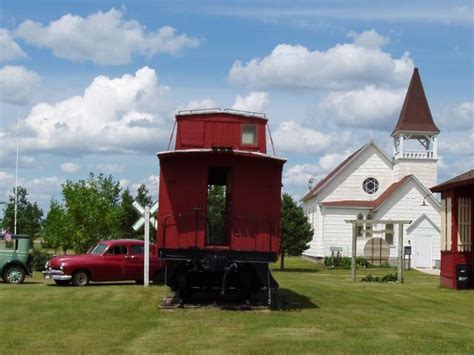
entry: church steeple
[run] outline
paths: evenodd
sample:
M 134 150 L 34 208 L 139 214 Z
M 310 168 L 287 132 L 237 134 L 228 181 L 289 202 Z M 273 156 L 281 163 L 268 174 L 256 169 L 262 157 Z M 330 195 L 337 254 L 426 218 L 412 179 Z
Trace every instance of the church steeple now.
M 441 132 L 433 120 L 423 87 L 419 73 L 418 68 L 415 68 L 404 101 L 397 124 L 392 132 L 393 141 L 394 177 L 397 181 L 407 175 L 414 174 L 427 187 L 433 186 L 436 182 L 437 178 L 437 135 Z
M 413 132 L 438 134 L 440 131 L 433 120 L 420 77 L 418 68 L 414 68 L 414 70 L 407 92 L 398 121 L 391 135 L 393 137 L 400 132 Z

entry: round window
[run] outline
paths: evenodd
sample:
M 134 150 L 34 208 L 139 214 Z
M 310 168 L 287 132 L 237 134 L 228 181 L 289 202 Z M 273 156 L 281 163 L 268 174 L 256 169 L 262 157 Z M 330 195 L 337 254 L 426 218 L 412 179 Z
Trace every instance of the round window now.
M 377 179 L 372 177 L 371 177 L 364 179 L 362 186 L 364 191 L 368 194 L 373 194 L 377 192 L 379 187 L 379 183 Z

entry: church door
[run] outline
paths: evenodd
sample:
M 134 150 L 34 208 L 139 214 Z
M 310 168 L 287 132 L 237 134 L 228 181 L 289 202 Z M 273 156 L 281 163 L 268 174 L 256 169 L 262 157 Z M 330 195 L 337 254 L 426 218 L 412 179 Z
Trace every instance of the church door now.
M 414 253 L 414 267 L 429 268 L 432 266 L 431 260 L 432 256 L 432 240 L 431 236 L 418 236 L 415 238 Z

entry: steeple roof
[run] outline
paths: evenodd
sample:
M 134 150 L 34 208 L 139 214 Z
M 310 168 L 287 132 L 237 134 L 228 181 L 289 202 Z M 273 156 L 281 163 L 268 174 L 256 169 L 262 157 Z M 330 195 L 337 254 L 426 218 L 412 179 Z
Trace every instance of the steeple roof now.
M 396 135 L 400 132 L 412 132 L 435 133 L 439 133 L 440 131 L 433 120 L 423 87 L 419 73 L 418 68 L 414 68 L 414 70 L 405 98 L 399 118 L 398 122 L 391 135 L 392 137 Z

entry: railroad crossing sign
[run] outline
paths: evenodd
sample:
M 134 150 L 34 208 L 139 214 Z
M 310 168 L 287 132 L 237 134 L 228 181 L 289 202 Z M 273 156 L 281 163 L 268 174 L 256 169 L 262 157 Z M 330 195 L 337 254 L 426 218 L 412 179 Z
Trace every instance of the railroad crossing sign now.
M 150 245 L 149 230 L 151 225 L 157 228 L 157 222 L 155 218 L 149 216 L 155 214 L 158 209 L 158 203 L 155 203 L 151 208 L 148 206 L 143 207 L 135 200 L 132 205 L 141 215 L 140 219 L 132 226 L 135 231 L 144 226 L 144 277 L 143 279 L 145 288 L 149 285 L 149 267 L 150 253 L 149 249 Z
M 145 208 L 140 205 L 137 201 L 134 201 L 132 205 L 141 215 L 141 217 L 135 223 L 132 227 L 135 231 L 139 230 L 145 223 Z M 156 202 L 150 209 L 150 216 L 149 221 L 152 227 L 153 227 L 157 230 L 158 224 L 156 220 L 155 217 L 153 217 L 158 209 L 158 202 Z

